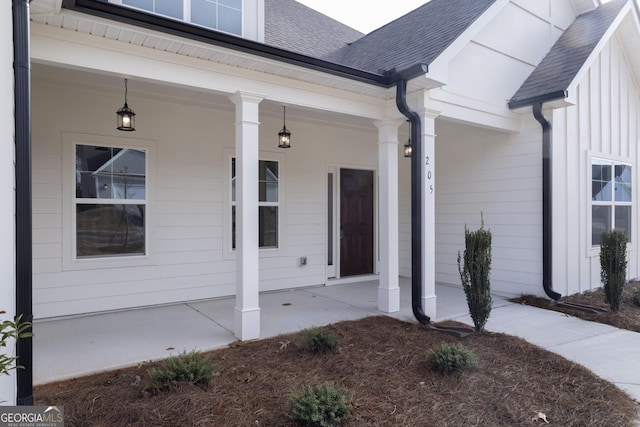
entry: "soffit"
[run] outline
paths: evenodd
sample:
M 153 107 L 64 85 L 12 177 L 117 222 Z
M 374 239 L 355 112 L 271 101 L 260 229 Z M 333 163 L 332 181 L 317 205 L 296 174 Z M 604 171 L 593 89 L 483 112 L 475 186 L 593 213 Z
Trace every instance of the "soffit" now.
M 382 99 L 391 99 L 395 97 L 395 89 L 385 88 L 274 60 L 194 40 L 189 40 L 160 32 L 63 9 L 58 13 L 35 13 L 35 11 L 43 11 L 60 0 L 34 0 L 31 15 L 31 21 L 50 27 L 116 41 L 128 45 L 133 45 L 177 55 L 213 62 L 262 73 L 269 74 Z

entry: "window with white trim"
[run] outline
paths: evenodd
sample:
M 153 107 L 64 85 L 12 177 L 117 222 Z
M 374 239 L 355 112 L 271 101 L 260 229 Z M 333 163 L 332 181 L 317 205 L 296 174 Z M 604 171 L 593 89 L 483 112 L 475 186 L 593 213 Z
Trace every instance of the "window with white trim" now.
M 145 149 L 81 144 L 75 144 L 75 193 L 73 199 L 73 213 L 75 236 L 75 255 L 76 259 L 122 256 L 135 256 L 146 255 L 146 249 L 147 163 L 147 153 Z
M 258 202 L 259 238 L 259 247 L 264 249 L 269 248 L 278 248 L 279 241 L 278 234 L 279 208 L 279 162 L 272 160 L 259 160 L 258 171 L 258 192 L 259 198 Z M 233 156 L 231 159 L 231 213 L 232 229 L 231 241 L 232 249 L 235 250 L 236 246 L 236 160 Z
M 592 234 L 592 246 L 600 246 L 601 236 L 604 231 L 620 230 L 625 232 L 629 241 L 632 230 L 632 165 L 598 158 L 592 158 L 591 165 L 592 193 L 591 212 Z
M 242 21 L 243 19 L 242 0 L 109 0 L 110 2 L 145 11 L 209 28 L 237 35 L 242 35 Z

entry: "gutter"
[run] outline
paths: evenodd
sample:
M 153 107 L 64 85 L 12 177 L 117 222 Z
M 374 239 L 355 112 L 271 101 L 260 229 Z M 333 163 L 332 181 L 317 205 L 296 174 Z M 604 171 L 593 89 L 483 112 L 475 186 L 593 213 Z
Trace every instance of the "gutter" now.
M 425 313 L 422 306 L 423 259 L 422 255 L 422 238 L 424 213 L 422 207 L 423 182 L 422 175 L 423 166 L 421 161 L 423 157 L 422 148 L 422 122 L 419 114 L 411 110 L 407 103 L 407 81 L 428 72 L 428 66 L 424 64 L 419 64 L 401 71 L 392 70 L 389 77 L 396 82 L 396 104 L 398 109 L 411 123 L 412 154 L 411 159 L 411 247 L 412 261 L 411 265 L 412 301 L 412 307 L 414 316 L 419 323 L 426 325 L 430 323 L 430 318 Z
M 567 98 L 568 92 L 564 90 L 547 94 L 519 100 L 511 100 L 508 105 L 510 109 L 514 109 L 531 105 L 535 119 L 539 122 L 542 127 L 542 195 L 543 249 L 543 288 L 547 296 L 553 300 L 558 301 L 562 296 L 553 289 L 552 277 L 553 257 L 552 216 L 552 186 L 553 182 L 552 169 L 552 125 L 542 112 L 544 102 Z
M 15 156 L 16 266 L 16 317 L 21 315 L 24 322 L 33 322 L 32 303 L 32 201 L 31 178 L 31 83 L 29 11 L 30 0 L 13 0 L 13 21 L 15 117 Z M 24 369 L 16 369 L 17 389 L 17 405 L 33 405 L 33 356 L 32 337 L 16 340 L 16 353 L 19 363 Z
M 105 0 L 62 0 L 62 7 L 66 9 L 140 27 L 238 51 L 282 62 L 381 87 L 390 88 L 396 83 L 389 79 L 387 73 L 375 73 L 316 58 L 229 34 L 195 26 L 191 24 L 117 5 L 110 3 Z

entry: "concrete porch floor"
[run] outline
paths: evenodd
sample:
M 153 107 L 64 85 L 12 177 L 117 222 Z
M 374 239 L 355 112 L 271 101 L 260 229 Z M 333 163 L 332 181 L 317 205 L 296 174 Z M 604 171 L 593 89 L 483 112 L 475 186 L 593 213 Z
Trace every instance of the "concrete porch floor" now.
M 36 321 L 34 325 L 34 383 L 39 384 L 129 366 L 194 350 L 205 351 L 224 347 L 235 340 L 233 330 L 235 298 L 218 299 L 60 319 Z M 556 312 L 508 302 L 504 297 L 494 295 L 492 312 L 486 327 L 491 331 L 517 336 L 587 367 L 597 375 L 612 382 L 640 402 L 640 372 L 637 368 L 637 356 L 640 352 L 640 334 L 593 322 L 585 321 Z M 377 279 L 357 283 L 314 287 L 266 293 L 260 295 L 261 319 L 261 339 L 317 326 L 383 314 L 377 310 Z M 452 319 L 472 325 L 463 290 L 459 287 L 437 285 L 437 321 Z M 401 279 L 401 311 L 388 315 L 401 320 L 415 322 L 411 308 L 411 285 L 409 279 Z
M 36 321 L 34 325 L 34 383 L 39 384 L 134 365 L 141 362 L 165 358 L 185 351 L 200 350 L 205 351 L 224 347 L 236 340 L 233 331 L 235 298 L 231 297 L 154 307 L 136 309 L 59 319 Z M 311 327 L 385 314 L 377 310 L 377 279 L 355 283 L 304 288 L 264 293 L 260 294 L 261 320 L 261 339 Z M 437 289 L 437 320 L 464 317 L 468 311 L 463 289 L 438 284 Z M 411 285 L 409 279 L 401 279 L 401 311 L 388 315 L 402 320 L 415 321 L 411 308 Z

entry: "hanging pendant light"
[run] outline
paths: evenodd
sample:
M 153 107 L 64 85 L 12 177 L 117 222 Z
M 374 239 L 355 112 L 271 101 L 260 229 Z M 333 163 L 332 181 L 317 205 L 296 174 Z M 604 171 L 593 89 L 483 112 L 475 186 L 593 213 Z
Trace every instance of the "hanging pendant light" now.
M 406 158 L 410 158 L 412 155 L 412 149 L 411 138 L 409 135 L 409 138 L 405 144 L 404 145 L 404 157 Z M 411 127 L 410 129 L 410 136 L 411 134 Z
M 291 138 L 290 140 L 291 134 L 287 129 L 286 126 L 286 107 L 283 106 L 283 126 L 282 130 L 278 133 L 278 147 L 281 148 L 290 148 Z
M 128 80 L 125 78 L 125 99 L 124 106 L 116 112 L 117 116 L 117 129 L 123 131 L 135 131 L 135 112 L 128 107 L 127 100 L 127 90 L 128 92 L 127 84 Z

